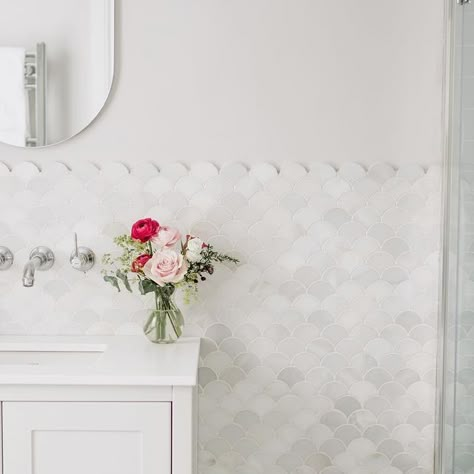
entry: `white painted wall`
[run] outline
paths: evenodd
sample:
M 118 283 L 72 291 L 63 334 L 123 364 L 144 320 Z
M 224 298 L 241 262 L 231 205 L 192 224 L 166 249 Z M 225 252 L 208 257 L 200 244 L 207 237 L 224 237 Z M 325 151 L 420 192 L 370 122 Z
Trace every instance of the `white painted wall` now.
M 21 160 L 120 160 L 126 162 L 154 160 L 158 162 L 208 160 L 216 162 L 269 160 L 274 162 L 296 160 L 301 162 L 328 161 L 336 164 L 349 160 L 367 164 L 382 160 L 396 164 L 413 161 L 422 164 L 441 161 L 443 0 L 295 0 L 142 0 L 138 3 L 118 0 L 117 80 L 110 102 L 102 116 L 89 130 L 67 144 L 44 150 L 20 150 L 0 145 L 0 158 L 12 163 Z

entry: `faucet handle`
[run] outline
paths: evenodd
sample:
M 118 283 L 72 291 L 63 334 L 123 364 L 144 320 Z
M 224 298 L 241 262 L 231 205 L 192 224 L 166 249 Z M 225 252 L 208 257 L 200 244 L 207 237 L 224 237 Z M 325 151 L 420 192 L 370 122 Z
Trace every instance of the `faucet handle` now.
M 74 253 L 75 257 L 78 257 L 79 255 L 78 244 L 78 240 L 77 233 L 74 233 L 74 248 L 75 246 Z
M 5 271 L 7 270 L 13 265 L 14 259 L 13 253 L 7 248 L 2 246 L 0 246 L 0 271 Z
M 74 249 L 70 257 L 70 263 L 72 267 L 76 270 L 81 271 L 85 273 L 93 267 L 95 263 L 95 254 L 90 248 L 86 247 L 82 247 L 78 246 L 78 242 L 77 233 L 74 233 Z

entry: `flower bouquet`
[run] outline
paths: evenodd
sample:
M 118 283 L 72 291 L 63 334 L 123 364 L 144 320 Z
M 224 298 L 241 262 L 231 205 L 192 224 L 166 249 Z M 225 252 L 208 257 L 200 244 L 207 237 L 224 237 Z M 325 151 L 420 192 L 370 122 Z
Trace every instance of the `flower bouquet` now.
M 161 226 L 156 220 L 146 218 L 138 221 L 132 226 L 131 234 L 118 236 L 114 240 L 115 244 L 122 249 L 122 254 L 117 258 L 113 258 L 111 254 L 104 255 L 103 263 L 109 268 L 104 271 L 104 280 L 112 285 L 120 292 L 122 286 L 131 293 L 134 283 L 142 295 L 153 293 L 155 306 L 144 326 L 144 333 L 154 343 L 173 343 L 182 335 L 184 324 L 182 313 L 175 301 L 176 288 L 183 288 L 185 302 L 189 302 L 197 292 L 198 283 L 214 273 L 214 264 L 225 262 L 237 264 L 237 259 L 215 251 L 211 245 L 205 243 L 197 237 L 189 235 L 183 240 L 179 231 L 167 226 Z

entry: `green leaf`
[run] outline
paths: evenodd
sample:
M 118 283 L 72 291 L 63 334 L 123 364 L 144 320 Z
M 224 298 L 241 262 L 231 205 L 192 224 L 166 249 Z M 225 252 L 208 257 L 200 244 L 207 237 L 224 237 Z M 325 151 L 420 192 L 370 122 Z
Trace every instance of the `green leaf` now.
M 104 276 L 103 278 L 105 282 L 109 283 L 118 290 L 119 293 L 121 291 L 119 286 L 117 278 L 112 276 Z
M 130 292 L 132 292 L 132 289 L 128 280 L 127 274 L 123 273 L 122 271 L 118 270 L 116 273 L 117 277 L 121 280 L 126 289 Z
M 146 279 L 145 280 L 141 280 L 139 283 L 139 289 L 142 295 L 145 295 L 149 293 L 154 292 L 156 291 L 157 287 L 156 283 L 155 283 L 150 280 Z

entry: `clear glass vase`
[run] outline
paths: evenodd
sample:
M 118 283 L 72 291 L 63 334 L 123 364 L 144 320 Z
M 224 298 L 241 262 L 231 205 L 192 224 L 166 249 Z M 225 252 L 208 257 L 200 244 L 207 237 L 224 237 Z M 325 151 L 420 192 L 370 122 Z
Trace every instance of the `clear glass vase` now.
M 153 343 L 166 344 L 174 343 L 181 337 L 184 326 L 184 319 L 181 311 L 176 304 L 174 298 L 175 288 L 163 287 L 158 290 L 154 293 L 155 299 L 155 308 L 150 314 L 144 326 L 144 332 L 148 339 Z

